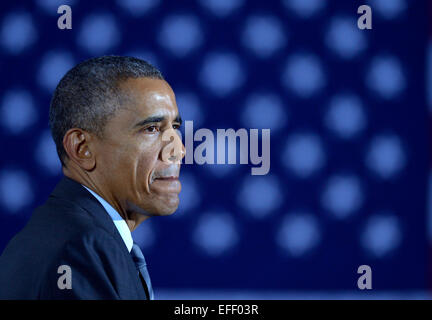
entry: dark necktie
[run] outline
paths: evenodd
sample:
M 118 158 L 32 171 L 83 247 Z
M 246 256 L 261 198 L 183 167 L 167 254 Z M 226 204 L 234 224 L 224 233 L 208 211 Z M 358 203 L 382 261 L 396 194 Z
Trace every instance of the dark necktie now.
M 132 247 L 131 254 L 134 262 L 139 273 L 142 277 L 144 281 L 143 285 L 144 285 L 147 296 L 150 300 L 154 300 L 154 296 L 150 278 L 145 258 L 141 250 L 135 242 Z

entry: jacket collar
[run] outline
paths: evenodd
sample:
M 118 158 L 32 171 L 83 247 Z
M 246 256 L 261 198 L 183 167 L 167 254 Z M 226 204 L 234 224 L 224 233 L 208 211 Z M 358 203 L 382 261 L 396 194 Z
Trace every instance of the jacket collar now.
M 68 177 L 64 176 L 54 189 L 50 196 L 52 198 L 56 198 L 64 200 L 82 208 L 92 217 L 96 225 L 103 228 L 111 234 L 117 239 L 123 243 L 124 242 L 114 224 L 112 219 L 108 214 L 105 209 L 99 201 L 87 190 L 78 182 Z M 125 248 L 127 250 L 126 245 Z
M 92 217 L 95 224 L 109 232 L 118 242 L 123 244 L 124 254 L 130 257 L 128 265 L 130 274 L 136 274 L 136 267 L 128 250 L 112 219 L 98 200 L 78 182 L 74 181 L 74 180 L 64 176 L 54 189 L 49 198 L 56 198 L 70 203 L 83 209 Z M 139 277 L 135 276 L 134 284 L 140 299 L 146 299 L 144 289 L 140 281 Z

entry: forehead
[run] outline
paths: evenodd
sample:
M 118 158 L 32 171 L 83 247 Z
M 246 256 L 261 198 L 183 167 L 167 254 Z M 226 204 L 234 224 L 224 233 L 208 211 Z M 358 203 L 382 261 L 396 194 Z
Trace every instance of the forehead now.
M 137 117 L 142 118 L 158 115 L 167 117 L 173 119 L 177 116 L 178 112 L 174 92 L 165 80 L 146 78 L 131 78 L 122 82 L 120 86 L 126 98 L 125 104 L 123 110 L 136 120 Z

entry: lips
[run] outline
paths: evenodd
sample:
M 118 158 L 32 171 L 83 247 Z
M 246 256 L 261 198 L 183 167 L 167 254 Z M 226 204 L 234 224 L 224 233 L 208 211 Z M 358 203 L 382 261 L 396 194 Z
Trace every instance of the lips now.
M 153 192 L 160 195 L 164 194 L 167 195 L 169 194 L 178 196 L 177 195 L 180 193 L 181 189 L 181 184 L 178 178 L 176 177 L 162 177 L 160 178 L 156 178 L 153 182 L 150 187 L 152 191 Z
M 172 176 L 168 176 L 170 177 L 163 177 L 155 178 L 154 180 L 170 181 L 174 181 L 178 180 L 178 177 Z
M 157 180 L 160 181 L 174 181 L 178 180 L 179 176 L 180 166 L 179 164 L 172 164 L 168 166 L 167 167 L 158 169 L 153 172 L 150 180 L 150 184 Z
M 176 194 L 180 193 L 181 189 L 181 184 L 179 180 L 179 176 L 180 166 L 179 164 L 171 164 L 168 166 L 164 167 L 154 170 L 151 176 L 150 183 L 150 187 L 153 192 L 160 194 Z

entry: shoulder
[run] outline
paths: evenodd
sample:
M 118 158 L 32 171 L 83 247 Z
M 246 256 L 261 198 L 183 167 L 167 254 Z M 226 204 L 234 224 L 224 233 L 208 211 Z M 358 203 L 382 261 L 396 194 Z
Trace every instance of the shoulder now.
M 85 209 L 71 202 L 57 199 L 49 199 L 44 205 L 36 209 L 27 225 L 10 240 L 0 259 L 0 267 L 5 264 L 9 265 L 12 260 L 15 266 L 24 268 L 29 266 L 37 273 L 43 272 L 51 264 L 58 264 L 59 259 L 70 257 L 79 257 L 102 256 L 118 258 L 122 253 L 122 244 L 115 236 L 113 231 L 100 225 Z
M 106 230 L 97 226 L 91 224 L 80 227 L 80 232 L 69 238 L 65 243 L 62 251 L 66 252 L 78 249 L 83 251 L 87 251 L 104 255 L 113 255 L 118 252 L 122 253 L 124 244 L 120 242 L 110 233 Z
M 60 249 L 57 255 L 50 262 L 45 271 L 44 281 L 41 289 L 40 298 L 83 299 L 117 299 L 121 291 L 121 285 L 125 282 L 129 282 L 129 274 L 131 259 L 124 244 L 116 240 L 113 236 L 103 229 L 95 227 L 89 227 L 83 232 L 67 240 Z M 70 274 L 72 286 L 72 290 L 59 290 L 58 280 L 68 271 Z

